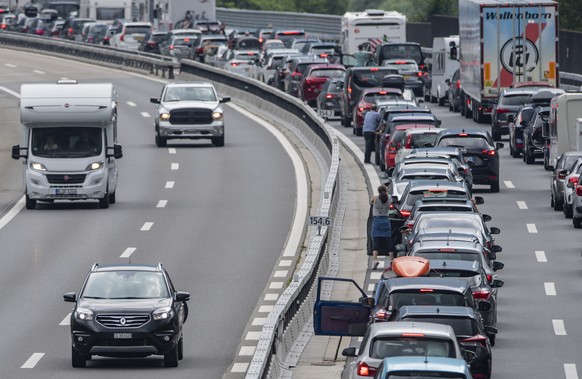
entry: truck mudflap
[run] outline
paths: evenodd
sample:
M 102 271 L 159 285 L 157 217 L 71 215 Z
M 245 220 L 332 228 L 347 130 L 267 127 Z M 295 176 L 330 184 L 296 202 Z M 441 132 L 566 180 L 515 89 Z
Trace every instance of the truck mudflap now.
M 363 336 L 367 329 L 373 304 L 373 297 L 368 297 L 361 287 L 353 279 L 343 278 L 318 277 L 317 298 L 314 307 L 314 331 L 315 335 L 339 336 Z M 336 294 L 340 294 L 353 293 L 361 295 L 358 301 L 351 301 L 337 298 Z M 326 300 L 322 299 L 322 293 L 329 295 L 330 299 Z M 337 287 L 335 293 L 332 289 L 333 285 Z M 337 286 L 345 286 L 340 291 Z

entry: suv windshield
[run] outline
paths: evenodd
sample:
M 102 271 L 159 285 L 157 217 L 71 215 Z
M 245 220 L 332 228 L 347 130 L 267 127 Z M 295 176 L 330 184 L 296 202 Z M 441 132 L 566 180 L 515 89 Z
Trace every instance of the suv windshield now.
M 169 297 L 169 292 L 162 272 L 138 271 L 128 270 L 130 271 L 112 271 L 94 272 L 89 275 L 83 291 L 80 297 L 86 298 L 107 299 L 140 299 L 163 298 Z
M 388 357 L 401 356 L 421 356 L 444 357 L 455 358 L 455 350 L 451 341 L 433 338 L 421 337 L 406 337 L 401 337 L 381 338 L 373 340 L 370 349 L 370 358 L 381 359 Z

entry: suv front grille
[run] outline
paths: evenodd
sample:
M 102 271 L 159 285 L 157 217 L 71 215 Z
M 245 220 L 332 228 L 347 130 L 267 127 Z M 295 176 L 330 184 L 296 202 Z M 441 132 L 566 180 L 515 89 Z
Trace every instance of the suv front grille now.
M 136 328 L 140 327 L 144 325 L 150 321 L 150 314 L 133 314 L 129 315 L 125 314 L 99 314 L 96 318 L 97 322 L 106 327 L 113 328 Z
M 208 109 L 190 108 L 192 109 L 177 109 L 170 112 L 170 123 L 174 125 L 200 125 L 211 124 L 213 121 L 212 114 L 212 110 Z
M 46 177 L 50 184 L 80 184 L 84 183 L 87 174 L 47 174 Z

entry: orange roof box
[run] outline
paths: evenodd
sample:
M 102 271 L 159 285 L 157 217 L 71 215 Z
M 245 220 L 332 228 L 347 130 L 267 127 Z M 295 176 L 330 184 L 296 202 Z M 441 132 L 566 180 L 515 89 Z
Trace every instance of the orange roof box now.
M 413 277 L 424 276 L 428 274 L 430 270 L 430 266 L 429 261 L 425 258 L 413 256 L 402 256 L 394 259 L 392 263 L 392 269 L 395 275 L 399 277 Z

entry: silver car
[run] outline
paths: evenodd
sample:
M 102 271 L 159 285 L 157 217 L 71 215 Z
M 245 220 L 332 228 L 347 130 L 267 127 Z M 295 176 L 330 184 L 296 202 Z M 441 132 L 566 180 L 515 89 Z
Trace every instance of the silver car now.
M 342 355 L 353 358 L 348 361 L 342 373 L 341 379 L 369 378 L 374 376 L 383 359 L 388 357 L 405 356 L 440 357 L 457 358 L 464 359 L 454 331 L 451 326 L 432 323 L 398 321 L 390 322 L 374 323 L 369 326 L 363 338 L 358 353 L 355 347 L 349 347 L 343 350 Z
M 206 82 L 176 82 L 166 84 L 159 98 L 151 98 L 150 101 L 156 105 L 157 116 L 154 123 L 155 131 L 155 139 L 157 147 L 166 147 L 168 139 L 210 139 L 215 146 L 224 146 L 225 136 L 223 113 L 222 103 L 230 101 L 230 97 L 219 98 L 212 83 Z
M 582 157 L 582 152 L 577 152 L 573 151 L 571 152 L 565 152 L 558 157 L 556 165 L 550 177 L 550 188 L 551 192 L 550 205 L 554 210 L 558 211 L 563 210 L 564 196 L 566 185 L 566 176 L 570 173 L 572 168 L 578 159 L 578 158 Z
M 581 177 L 579 177 L 572 195 L 572 206 L 573 216 L 572 218 L 574 227 L 578 229 L 582 227 L 582 182 Z
M 573 195 L 575 190 L 575 186 L 578 181 L 578 177 L 582 174 L 582 158 L 578 158 L 575 162 L 568 173 L 566 175 L 564 179 L 563 206 L 563 213 L 566 218 L 573 218 Z

